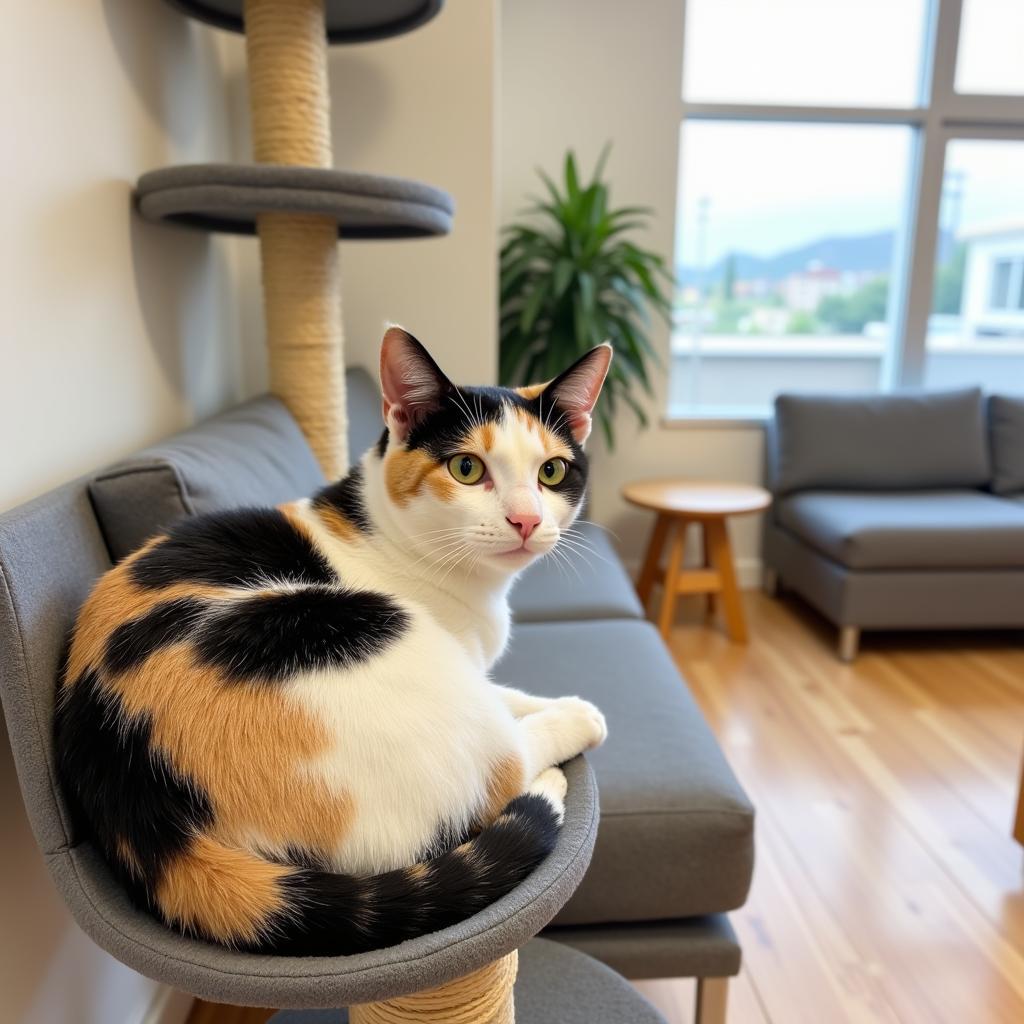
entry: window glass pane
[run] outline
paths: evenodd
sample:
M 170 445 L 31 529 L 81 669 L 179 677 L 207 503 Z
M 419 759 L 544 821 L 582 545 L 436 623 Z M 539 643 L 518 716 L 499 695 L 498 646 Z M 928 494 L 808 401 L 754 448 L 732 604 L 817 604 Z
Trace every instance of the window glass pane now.
M 843 391 L 876 388 L 889 341 L 888 288 L 896 238 L 902 223 L 912 130 L 902 126 L 826 125 L 700 121 L 685 122 L 681 138 L 676 254 L 678 282 L 672 345 L 671 406 L 676 410 L 766 407 L 780 389 Z
M 865 106 L 914 106 L 919 100 L 926 0 L 691 0 L 687 0 L 683 95 L 690 101 Z
M 1012 265 L 1011 261 L 1003 259 L 993 260 L 994 268 L 991 274 L 992 283 L 989 304 L 989 309 L 1007 309 L 1010 285 L 1010 278 Z
M 1024 141 L 953 140 L 947 146 L 931 317 L 926 345 L 925 384 L 936 387 L 976 384 L 991 389 L 1024 391 L 1024 253 Z
M 1020 95 L 1024 92 L 1024 2 L 1020 0 L 964 0 L 955 83 L 957 92 L 968 93 Z

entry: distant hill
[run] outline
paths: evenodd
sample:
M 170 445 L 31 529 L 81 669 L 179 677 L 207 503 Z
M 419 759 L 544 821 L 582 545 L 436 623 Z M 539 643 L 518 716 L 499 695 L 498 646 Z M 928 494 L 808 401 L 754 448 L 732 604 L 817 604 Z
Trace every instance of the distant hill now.
M 727 255 L 702 272 L 693 267 L 682 265 L 677 266 L 678 281 L 684 285 L 695 284 L 704 285 L 721 280 L 729 257 L 735 258 L 735 275 L 738 280 L 764 279 L 776 282 L 816 261 L 830 268 L 852 272 L 877 271 L 881 274 L 889 271 L 893 252 L 895 232 L 890 230 L 855 236 L 833 236 L 822 238 L 802 246 L 780 252 L 770 257 L 763 257 L 739 251 Z

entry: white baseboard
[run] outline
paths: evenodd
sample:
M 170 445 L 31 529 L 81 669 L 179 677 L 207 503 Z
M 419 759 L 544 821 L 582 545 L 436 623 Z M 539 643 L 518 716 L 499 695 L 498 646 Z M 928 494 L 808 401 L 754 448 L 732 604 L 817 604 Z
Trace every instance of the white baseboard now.
M 194 1001 L 193 997 L 170 986 L 161 984 L 157 989 L 140 1024 L 184 1024 L 191 1010 Z

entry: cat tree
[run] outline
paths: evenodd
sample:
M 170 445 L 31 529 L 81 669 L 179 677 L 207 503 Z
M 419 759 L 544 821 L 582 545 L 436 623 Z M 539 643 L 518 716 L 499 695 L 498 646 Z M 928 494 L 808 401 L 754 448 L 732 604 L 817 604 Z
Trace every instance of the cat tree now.
M 444 234 L 450 230 L 453 204 L 447 193 L 420 183 L 383 176 L 333 170 L 326 45 L 383 39 L 412 30 L 438 14 L 444 0 L 166 0 L 187 14 L 222 28 L 245 32 L 254 165 L 205 164 L 165 168 L 145 174 L 136 185 L 136 202 L 141 215 L 150 220 L 175 222 L 211 232 L 256 233 L 259 237 L 270 385 L 296 418 L 329 479 L 342 475 L 346 468 L 346 428 L 341 290 L 337 239 L 392 239 Z

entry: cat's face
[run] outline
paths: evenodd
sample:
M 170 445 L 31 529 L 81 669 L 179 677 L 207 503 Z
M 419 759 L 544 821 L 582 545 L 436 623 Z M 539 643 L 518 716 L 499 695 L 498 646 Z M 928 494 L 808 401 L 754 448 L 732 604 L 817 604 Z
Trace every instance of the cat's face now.
M 448 570 L 513 574 L 537 556 L 549 552 L 579 513 L 586 486 L 587 460 L 582 448 L 591 428 L 591 415 L 612 358 L 610 346 L 598 346 L 549 384 L 521 389 L 457 387 L 448 380 L 416 338 L 394 326 L 385 334 L 381 354 L 381 378 L 386 434 L 381 443 L 384 479 L 392 516 L 417 554 Z

